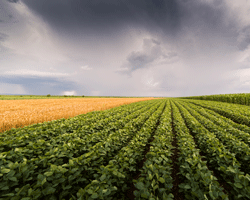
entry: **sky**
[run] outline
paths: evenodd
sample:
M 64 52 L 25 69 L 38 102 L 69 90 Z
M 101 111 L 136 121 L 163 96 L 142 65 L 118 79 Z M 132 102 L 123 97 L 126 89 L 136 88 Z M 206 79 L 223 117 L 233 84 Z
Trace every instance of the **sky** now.
M 124 96 L 144 96 L 173 97 L 250 92 L 250 0 L 244 0 L 231 1 L 225 0 L 104 0 L 16 0 L 0 0 L 0 94 L 47 95 Z

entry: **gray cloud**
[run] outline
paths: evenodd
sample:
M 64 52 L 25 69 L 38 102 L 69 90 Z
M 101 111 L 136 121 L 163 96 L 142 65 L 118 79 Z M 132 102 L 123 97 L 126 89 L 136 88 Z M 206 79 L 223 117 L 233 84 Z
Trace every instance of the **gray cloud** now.
M 2 42 L 6 40 L 8 36 L 8 35 L 0 32 L 0 42 Z
M 46 90 L 56 93 L 63 90 L 72 91 L 78 91 L 87 95 L 93 94 L 108 95 L 175 95 L 196 95 L 216 92 L 235 91 L 241 88 L 246 89 L 249 83 L 241 79 L 241 84 L 234 84 L 241 78 L 232 76 L 234 78 L 222 78 L 223 74 L 230 73 L 234 69 L 242 70 L 249 67 L 250 21 L 243 17 L 241 10 L 248 6 L 243 0 L 234 1 L 218 0 L 201 1 L 197 0 L 150 0 L 146 1 L 140 0 L 108 0 L 104 1 L 100 0 L 52 0 L 10 0 L 3 3 L 5 13 L 0 18 L 5 22 L 0 24 L 0 40 L 3 44 L 0 51 L 0 62 L 1 70 L 21 71 L 25 68 L 30 71 L 53 71 L 56 75 L 49 77 L 45 74 L 35 77 L 13 74 L 9 76 L 1 76 L 1 83 L 22 85 L 26 91 L 34 92 L 40 91 L 46 94 Z M 59 76 L 63 72 L 70 73 L 70 77 Z M 237 10 L 233 4 L 238 4 Z
M 157 60 L 162 59 L 162 61 L 168 62 L 168 61 L 177 56 L 177 52 L 171 52 L 165 53 L 165 49 L 161 46 L 161 42 L 153 38 L 150 39 L 148 38 L 145 39 L 143 39 L 143 50 L 139 51 L 133 51 L 128 55 L 126 60 L 127 62 L 122 68 L 118 69 L 119 74 L 120 73 L 127 74 L 131 75 L 132 72 L 136 70 L 145 68 L 152 67 L 152 63 Z M 122 70 L 122 69 L 126 69 L 127 70 Z
M 23 87 L 28 94 L 46 94 L 50 93 L 55 94 L 60 94 L 65 91 L 70 90 L 78 90 L 80 89 L 75 82 L 71 81 L 61 78 L 46 77 L 24 76 L 14 76 L 6 75 L 4 76 L 0 76 L 0 84 L 10 84 L 19 85 Z
M 170 36 L 174 38 L 179 36 L 182 32 L 183 28 L 191 28 L 198 29 L 206 27 L 207 30 L 213 31 L 220 27 L 225 27 L 223 19 L 225 11 L 223 6 L 217 6 L 222 4 L 222 1 L 214 1 L 210 4 L 195 0 L 186 1 L 180 0 L 147 0 L 149 1 L 139 0 L 135 1 L 127 0 L 115 1 L 117 0 L 105 0 L 107 1 L 98 0 L 92 1 L 88 0 L 84 1 L 78 0 L 71 1 L 67 0 L 58 0 L 54 1 L 48 0 L 37 1 L 31 0 L 22 0 L 26 5 L 40 16 L 55 29 L 59 31 L 63 31 L 75 37 L 78 30 L 86 34 L 95 34 L 110 35 L 110 33 L 117 32 L 121 29 L 127 28 L 127 26 L 141 28 L 156 34 L 162 34 Z M 76 32 L 68 31 L 74 29 Z
M 6 0 L 11 3 L 15 3 L 19 2 L 19 0 Z
M 238 46 L 239 50 L 244 51 L 246 48 L 247 50 L 247 48 L 250 43 L 250 26 L 246 26 L 248 27 L 244 27 L 241 31 L 238 38 Z
M 118 1 L 114 0 L 108 0 L 104 1 L 100 0 L 91 1 L 87 0 L 86 1 L 76 0 L 72 1 L 64 0 L 57 1 L 45 0 L 41 1 L 23 0 L 26 5 L 41 16 L 47 22 L 56 29 L 65 31 L 71 28 L 79 29 L 85 32 L 88 31 L 95 34 L 97 34 L 100 30 L 103 35 L 113 31 L 117 31 L 127 25 L 139 27 L 139 26 L 151 29 L 154 27 L 162 27 L 163 29 L 167 29 L 173 34 L 180 25 L 180 17 L 181 15 L 179 9 L 178 1 L 174 0 L 170 0 L 166 1 L 162 0 L 150 0 L 146 1 L 140 0 L 135 1 L 127 0 Z
M 0 53 L 3 55 L 7 53 L 5 52 L 10 52 L 10 49 L 4 46 L 3 43 L 5 41 L 8 39 L 8 35 L 0 32 Z M 0 55 L 0 61 L 4 59 L 5 59 L 7 58 L 3 56 L 2 58 Z

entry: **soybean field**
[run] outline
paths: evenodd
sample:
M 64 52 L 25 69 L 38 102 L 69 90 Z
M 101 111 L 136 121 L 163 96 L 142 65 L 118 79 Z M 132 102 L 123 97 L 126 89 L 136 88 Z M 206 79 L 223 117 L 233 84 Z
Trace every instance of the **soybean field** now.
M 178 200 L 182 199 L 199 200 L 219 200 L 250 199 L 250 106 L 214 101 L 171 98 L 166 98 L 137 102 L 101 111 L 94 111 L 71 118 L 58 120 L 30 125 L 22 128 L 13 129 L 0 133 L 0 200 L 31 200 L 35 199 L 48 200 L 90 200 L 94 199 L 113 200 L 128 200 L 132 199 L 143 200 Z

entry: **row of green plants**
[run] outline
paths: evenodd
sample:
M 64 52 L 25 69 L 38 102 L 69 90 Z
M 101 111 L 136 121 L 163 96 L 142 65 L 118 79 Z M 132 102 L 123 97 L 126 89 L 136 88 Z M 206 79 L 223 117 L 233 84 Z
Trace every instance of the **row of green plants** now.
M 95 121 L 94 125 L 98 128 L 89 132 L 91 124 L 81 127 L 76 130 L 72 129 L 58 133 L 58 136 L 50 136 L 51 132 L 57 130 L 56 128 L 43 130 L 48 132 L 47 139 L 39 139 L 35 142 L 30 142 L 25 148 L 16 148 L 7 152 L 1 153 L 0 164 L 2 164 L 1 170 L 6 173 L 2 173 L 1 182 L 3 187 L 0 187 L 5 198 L 14 199 L 28 198 L 29 199 L 40 199 L 44 197 L 47 199 L 56 199 L 56 195 L 62 199 L 76 193 L 82 184 L 89 184 L 89 175 L 85 169 L 89 164 L 92 169 L 88 157 L 94 151 L 92 151 L 80 142 L 76 145 L 78 140 L 85 144 L 86 137 L 89 137 L 90 147 L 96 143 L 106 141 L 104 137 L 102 141 L 96 139 L 98 135 L 100 136 L 106 132 L 107 137 L 114 131 L 125 130 L 122 132 L 128 132 L 128 129 L 135 128 L 131 131 L 137 131 L 136 127 L 142 126 L 146 118 L 152 114 L 161 102 L 156 100 L 139 104 L 130 105 L 117 110 L 121 111 L 115 113 L 106 111 L 106 117 L 103 119 Z M 125 121 L 132 121 L 127 127 L 123 128 L 124 124 L 116 120 L 117 117 L 126 116 L 124 112 L 130 113 L 127 118 L 125 117 Z M 28 155 L 32 155 L 36 153 L 40 153 L 40 155 L 34 156 L 27 159 Z M 102 133 L 99 134 L 101 127 L 105 127 Z M 108 139 L 104 150 L 108 151 L 107 145 L 108 143 Z M 102 159 L 106 157 L 105 154 L 98 160 L 102 161 Z M 93 165 L 97 156 L 93 156 L 94 159 L 92 163 Z M 108 125 L 107 123 L 114 118 L 114 120 Z M 30 131 L 31 132 L 36 132 L 37 128 Z M 145 117 L 141 117 L 137 118 L 140 115 Z M 121 123 L 119 127 L 117 123 Z M 143 116 L 143 111 L 146 112 Z M 101 155 L 104 152 L 100 151 Z M 57 128 L 60 129 L 62 125 Z
M 172 194 L 173 180 L 171 174 L 173 165 L 172 156 L 175 148 L 172 144 L 175 132 L 177 141 L 179 153 L 178 165 L 180 170 L 181 183 L 179 192 L 184 193 L 186 199 L 249 199 L 250 195 L 249 156 L 249 129 L 247 125 L 235 123 L 234 115 L 239 118 L 238 111 L 233 115 L 233 110 L 220 106 L 213 106 L 213 102 L 171 99 L 172 100 L 153 100 L 134 103 L 103 111 L 97 111 L 71 118 L 31 125 L 24 128 L 13 129 L 0 134 L 0 200 L 59 199 L 81 200 L 90 199 L 128 199 L 126 193 L 134 183 L 135 189 L 134 194 L 136 199 L 148 199 L 155 200 L 176 198 Z M 232 188 L 225 191 L 218 182 L 225 181 Z M 221 115 L 223 110 L 230 116 L 233 121 Z M 144 156 L 147 145 L 150 145 L 149 152 Z M 214 177 L 213 172 L 220 173 L 219 177 Z M 146 159 L 141 169 L 139 164 Z M 135 178 L 140 170 L 140 176 Z M 240 117 L 245 116 L 242 112 Z M 218 109 L 215 113 L 214 108 Z
M 230 105 L 229 103 L 229 106 L 226 102 L 225 104 L 215 102 L 211 102 L 194 100 L 189 100 L 186 102 L 191 102 L 195 104 L 196 105 L 204 107 L 214 111 L 224 116 L 233 120 L 234 122 L 245 125 L 250 126 L 250 114 L 248 111 L 249 115 L 248 116 L 241 114 L 240 111 L 241 109 L 244 113 L 246 109 L 246 108 L 239 105 L 237 111 L 229 109 Z
M 175 104 L 172 102 L 173 120 L 174 130 L 175 130 L 178 143 L 178 147 L 180 151 L 179 158 L 180 174 L 182 178 L 182 183 L 178 186 L 182 189 L 178 191 L 185 193 L 185 199 L 196 200 L 194 199 L 201 200 L 206 200 L 210 199 L 217 200 L 221 199 L 228 200 L 228 195 L 223 192 L 223 189 L 218 182 L 216 177 L 214 176 L 212 171 L 209 170 L 206 164 L 206 161 L 202 161 L 202 156 L 201 158 L 200 151 L 196 147 L 193 136 L 190 134 L 188 129 L 178 109 Z
M 204 153 L 209 164 L 214 171 L 218 171 L 221 176 L 226 183 L 231 186 L 230 195 L 229 193 L 229 198 L 236 199 L 243 199 L 250 198 L 250 178 L 249 174 L 244 174 L 240 169 L 241 165 L 230 151 L 216 138 L 215 134 L 210 132 L 196 120 L 196 118 L 191 115 L 179 102 L 175 101 L 175 102 L 187 124 L 188 127 L 191 131 L 197 143 L 199 149 Z
M 155 128 L 157 128 L 157 124 L 165 106 L 165 100 L 160 106 L 150 117 L 144 124 L 140 131 L 136 132 L 131 141 L 119 151 L 117 155 L 113 157 L 113 159 L 109 161 L 108 165 L 102 166 L 98 169 L 97 174 L 95 178 L 91 183 L 84 188 L 80 189 L 77 194 L 78 199 L 103 199 L 107 200 L 116 199 L 125 199 L 127 198 L 124 193 L 129 189 L 129 184 L 132 180 L 133 176 L 137 169 L 137 163 L 143 159 L 143 153 L 146 145 L 149 139 L 154 132 Z
M 164 199 L 166 200 L 170 200 L 174 198 L 172 193 L 173 181 L 171 176 L 172 170 L 172 151 L 174 147 L 172 145 L 173 137 L 171 123 L 172 119 L 171 118 L 171 110 L 170 103 L 169 100 L 161 116 L 159 125 L 154 135 L 154 139 L 150 144 L 150 148 L 149 152 L 145 155 L 146 159 L 143 165 L 142 169 L 140 169 L 140 175 L 138 179 L 134 179 L 133 183 L 135 186 L 136 190 L 134 191 L 135 199 L 141 200 L 145 199 L 158 200 Z
M 109 134 L 110 132 L 121 129 L 127 122 L 137 117 L 148 108 L 151 104 L 146 107 L 139 104 L 136 107 L 128 109 L 129 110 L 124 109 L 114 115 L 113 116 L 111 111 L 111 115 L 104 119 L 99 120 L 97 123 L 90 124 L 77 129 L 72 132 L 66 131 L 59 133 L 56 136 L 50 137 L 51 134 L 49 129 L 46 130 L 47 136 L 42 138 L 36 138 L 37 133 L 36 135 L 28 134 L 24 135 L 24 136 L 5 141 L 0 145 L 7 149 L 12 149 L 4 153 L 4 155 L 8 155 L 10 161 L 21 161 L 24 157 L 28 159 L 36 158 L 42 155 L 46 155 L 40 160 L 44 160 L 46 166 L 48 162 L 55 164 L 54 162 L 61 163 L 62 161 L 61 157 L 65 154 L 64 150 L 65 146 L 70 146 L 67 152 L 70 157 L 77 157 L 88 151 L 91 146 Z M 13 149 L 13 144 L 18 143 L 17 139 L 18 140 L 25 140 L 28 144 L 23 147 L 18 146 Z M 49 159 L 45 159 L 49 156 L 54 156 Z M 125 117 L 122 119 L 120 118 Z
M 200 109 L 197 111 L 201 110 L 200 114 L 201 114 L 206 117 L 207 117 L 207 113 L 209 113 L 209 119 L 214 123 L 222 127 L 227 129 L 231 134 L 235 135 L 248 144 L 249 144 L 250 140 L 249 142 L 250 127 L 247 126 L 242 124 L 239 124 L 226 117 L 225 117 L 214 111 L 200 106 L 194 104 L 191 102 L 192 104 L 188 104 L 192 106 L 192 105 L 198 106 Z M 204 111 L 206 112 L 203 112 Z
M 8 151 L 14 148 L 26 147 L 28 145 L 38 145 L 35 143 L 47 143 L 51 144 L 54 140 L 56 144 L 64 142 L 63 137 L 66 136 L 69 140 L 69 137 L 79 137 L 83 133 L 86 135 L 101 130 L 105 127 L 106 128 L 112 127 L 110 122 L 115 122 L 119 119 L 123 118 L 128 114 L 132 113 L 138 109 L 144 108 L 146 104 L 149 106 L 154 102 L 138 102 L 127 106 L 123 106 L 103 111 L 104 112 L 99 111 L 88 113 L 85 115 L 80 115 L 73 118 L 56 120 L 49 122 L 35 124 L 22 128 L 13 129 L 0 133 L 0 138 L 2 139 L 0 142 L 0 150 L 3 152 Z M 74 132 L 76 134 L 70 134 Z M 37 152 L 40 153 L 45 153 L 43 152 Z M 112 125 L 115 127 L 115 124 Z M 43 147 L 40 148 L 43 149 Z
M 190 114 L 196 118 L 208 131 L 213 132 L 220 141 L 225 145 L 228 150 L 233 153 L 241 165 L 241 171 L 248 173 L 250 172 L 250 147 L 239 139 L 238 140 L 237 136 L 231 134 L 227 129 L 223 128 L 219 125 L 214 124 L 210 119 L 211 115 L 207 114 L 208 119 L 197 112 L 199 108 L 199 107 L 192 106 L 189 104 L 184 104 L 183 102 L 184 107 L 188 110 Z M 203 109 L 202 113 L 206 113 Z M 248 136 L 248 140 L 250 140 L 250 136 Z
M 248 105 L 249 107 L 250 103 L 250 93 L 240 93 L 238 94 L 226 94 L 212 95 L 194 96 L 186 97 L 182 97 L 180 98 L 189 99 L 207 100 L 212 101 L 218 101 L 230 103 L 237 104 Z
M 243 105 L 234 104 L 230 103 L 225 103 L 209 101 L 193 100 L 190 101 L 195 102 L 199 102 L 204 104 L 205 105 L 213 106 L 221 109 L 225 109 L 230 111 L 237 112 L 237 113 L 247 117 L 250 117 L 250 113 L 249 106 Z
M 101 166 L 105 166 L 109 164 L 114 158 L 122 148 L 126 147 L 126 146 L 134 136 L 136 134 L 142 129 L 150 118 L 149 117 L 159 108 L 159 104 L 157 104 L 149 109 L 149 107 L 147 112 L 141 114 L 140 116 L 129 123 L 123 129 L 111 134 L 107 139 L 102 142 L 98 143 L 91 148 L 89 152 L 83 155 L 77 159 L 72 159 L 77 163 L 84 166 L 84 173 L 88 175 L 88 180 L 96 180 Z M 86 184 L 82 184 L 82 188 L 88 184 L 90 184 L 86 182 Z M 77 197 L 73 197 L 74 200 Z
M 230 119 L 223 116 L 219 114 L 212 110 L 205 108 L 201 106 L 198 106 L 194 104 L 189 104 L 189 106 L 193 108 L 203 116 L 207 118 L 215 124 L 221 127 L 228 132 L 235 136 L 242 141 L 249 145 L 250 145 L 250 127 L 248 127 L 248 126 L 236 123 Z
M 233 112 L 237 112 L 237 113 L 247 117 L 250 117 L 250 113 L 249 106 L 243 105 L 234 104 L 228 103 L 215 102 L 207 101 L 197 101 L 203 103 L 206 105 L 207 104 L 211 106 L 211 105 L 215 107 L 228 110 Z

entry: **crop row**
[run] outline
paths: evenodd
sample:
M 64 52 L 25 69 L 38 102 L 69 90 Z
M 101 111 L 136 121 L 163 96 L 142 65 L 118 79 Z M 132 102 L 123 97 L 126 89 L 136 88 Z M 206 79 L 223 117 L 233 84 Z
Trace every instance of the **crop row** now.
M 134 112 L 134 109 L 141 108 L 146 105 L 154 102 L 148 102 L 139 102 L 128 105 L 125 105 L 108 110 L 102 111 L 96 111 L 88 113 L 84 115 L 80 115 L 76 117 L 68 119 L 53 120 L 53 121 L 35 124 L 22 128 L 13 129 L 0 133 L 0 137 L 2 142 L 0 149 L 1 151 L 6 151 L 6 149 L 1 149 L 4 147 L 3 143 L 11 143 L 13 140 L 12 148 L 17 147 L 26 146 L 30 141 L 37 140 L 41 139 L 48 140 L 52 137 L 56 137 L 66 133 L 71 133 L 85 129 L 82 131 L 92 133 L 93 131 L 101 129 L 112 120 L 120 119 L 124 117 L 120 112 Z
M 226 126 L 222 127 L 220 122 L 220 125 L 216 125 L 216 124 L 212 122 L 213 117 L 212 115 L 205 112 L 203 108 L 199 109 L 199 107 L 188 104 L 184 107 L 205 127 L 205 128 L 211 132 L 213 132 L 216 136 L 226 147 L 231 152 L 235 154 L 235 156 L 240 163 L 241 165 L 241 170 L 246 173 L 250 173 L 250 150 L 249 145 L 250 139 L 250 135 L 242 134 L 240 130 L 239 132 L 237 129 L 232 129 L 233 131 L 226 129 L 231 127 L 230 126 Z M 242 135 L 246 142 L 241 141 Z M 201 115 L 200 113 L 202 113 L 207 116 L 207 118 Z M 198 109 L 200 112 L 199 114 L 197 111 Z M 217 118 L 218 121 L 221 118 Z M 215 117 L 214 120 L 216 120 Z
M 196 105 L 204 107 L 214 111 L 224 116 L 233 120 L 234 122 L 245 125 L 250 126 L 250 115 L 249 111 L 247 113 L 247 115 L 241 114 L 244 112 L 245 114 L 247 109 L 248 111 L 248 106 L 244 106 L 238 105 L 237 107 L 239 108 L 236 110 L 238 111 L 229 109 L 229 105 L 225 106 L 227 103 L 210 102 L 194 100 L 188 100 L 188 102 L 191 102 L 195 104 Z M 242 112 L 238 112 L 241 110 Z
M 215 102 L 207 101 L 199 101 L 202 103 L 206 105 L 208 105 L 222 109 L 228 110 L 233 112 L 237 112 L 238 114 L 248 117 L 250 117 L 250 113 L 249 106 L 244 105 L 240 105 L 228 103 Z
M 156 102 L 154 107 L 151 102 L 136 113 L 136 111 L 123 120 L 125 124 L 120 123 L 120 127 L 115 121 L 111 130 L 107 128 L 102 132 L 91 133 L 80 130 L 76 132 L 63 134 L 55 140 L 54 137 L 50 137 L 50 141 L 38 140 L 35 146 L 32 142 L 24 148 L 16 148 L 9 151 L 1 153 L 1 164 L 3 164 L 2 170 L 9 172 L 2 175 L 2 191 L 4 187 L 5 196 L 9 194 L 14 195 L 17 199 L 24 196 L 30 196 L 30 198 L 35 199 L 41 198 L 41 196 L 46 196 L 53 199 L 53 195 L 57 195 L 61 197 L 66 196 L 72 191 L 77 190 L 77 186 L 73 188 L 73 186 L 83 182 L 86 184 L 89 182 L 89 174 L 85 172 L 87 167 L 86 162 L 89 166 L 89 160 L 87 157 L 93 153 L 92 149 L 100 144 L 106 143 L 103 145 L 105 146 L 99 145 L 99 154 L 105 155 L 99 159 L 101 162 L 106 155 L 103 151 L 110 152 L 108 147 L 112 145 L 109 141 L 108 136 L 110 134 L 119 139 L 118 134 L 133 134 L 143 125 L 145 121 L 159 106 L 160 102 Z M 30 155 L 38 153 L 37 149 L 43 151 L 43 154 L 37 157 L 30 158 L 27 161 L 27 154 Z M 65 141 L 64 144 L 56 147 L 56 142 L 62 143 L 61 139 Z M 80 155 L 76 153 L 84 147 L 84 151 Z M 77 141 L 78 140 L 85 144 L 76 145 Z M 85 145 L 88 141 L 91 145 Z M 98 157 L 93 155 L 94 160 Z M 73 163 L 77 162 L 76 168 Z M 89 136 L 89 138 L 83 137 L 85 136 Z M 16 192 L 13 193 L 14 188 Z M 106 133 L 106 139 L 104 136 Z M 99 135 L 99 140 L 97 139 Z
M 109 200 L 115 198 L 124 198 L 126 197 L 121 195 L 127 190 L 129 185 L 128 181 L 131 180 L 133 173 L 136 172 L 136 165 L 143 157 L 143 152 L 146 145 L 154 130 L 157 126 L 157 124 L 165 106 L 165 101 L 161 105 L 150 117 L 144 124 L 140 131 L 136 133 L 132 139 L 127 146 L 123 147 L 113 159 L 109 161 L 108 165 L 104 166 L 100 166 L 98 170 L 94 180 L 88 185 L 84 188 L 80 189 L 77 194 L 79 199 L 92 199 L 96 198 Z
M 40 131 L 37 129 L 28 129 L 28 134 L 27 132 L 20 137 L 13 137 L 6 140 L 6 139 L 0 144 L 5 151 L 11 149 L 14 151 L 13 147 L 16 148 L 15 151 L 20 152 L 24 156 L 29 159 L 36 157 L 40 155 L 45 155 L 49 152 L 57 154 L 58 150 L 55 149 L 61 149 L 70 142 L 71 149 L 75 156 L 84 153 L 88 150 L 88 146 L 92 145 L 96 141 L 100 140 L 108 134 L 119 129 L 125 125 L 131 119 L 135 118 L 143 112 L 145 112 L 147 108 L 149 108 L 151 104 L 145 107 L 144 104 L 136 106 L 132 109 L 130 108 L 127 110 L 122 110 L 118 113 L 111 112 L 110 116 L 106 116 L 106 119 L 101 119 L 95 123 L 85 125 L 75 130 L 71 129 L 67 131 L 63 130 L 65 129 L 59 130 L 64 126 L 66 130 L 66 125 L 62 124 L 59 128 L 47 129 Z M 18 145 L 20 142 L 25 143 L 25 146 Z M 12 159 L 18 159 L 19 155 L 17 158 Z M 124 117 L 124 119 L 120 118 Z M 88 143 L 92 143 L 88 145 Z M 27 149 L 30 151 L 26 151 Z M 11 155 L 14 156 L 14 154 Z
M 203 101 L 178 99 L 154 100 L 135 103 L 99 112 L 94 112 L 69 119 L 64 119 L 7 131 L 0 134 L 0 158 L 0 200 L 25 200 L 38 199 L 59 200 L 68 199 L 72 200 L 113 199 L 159 200 L 164 199 L 169 200 L 180 197 L 186 199 L 209 200 L 250 199 L 250 178 L 249 174 L 250 156 L 250 138 L 248 125 L 239 124 L 221 115 L 223 110 L 232 116 L 231 110 L 221 106 L 214 107 L 212 103 Z M 236 112 L 240 117 L 245 116 Z
M 250 105 L 250 93 L 241 93 L 239 94 L 227 94 L 213 95 L 195 96 L 187 97 L 183 97 L 181 98 L 188 99 L 198 99 L 202 100 L 217 101 L 225 102 L 229 103 L 238 104 L 246 105 Z
M 180 192 L 184 192 L 185 196 L 185 199 L 200 199 L 198 200 L 207 199 L 228 199 L 228 197 L 223 191 L 223 189 L 217 181 L 217 177 L 214 177 L 213 172 L 208 169 L 205 161 L 202 161 L 202 157 L 200 155 L 199 149 L 197 149 L 193 137 L 189 132 L 188 128 L 187 128 L 183 119 L 178 109 L 174 103 L 172 103 L 173 116 L 174 128 L 177 135 L 178 147 L 180 150 L 179 160 L 180 174 L 182 175 L 183 183 L 178 186 L 181 188 Z
M 198 111 L 202 116 L 206 117 L 214 123 L 225 129 L 233 135 L 237 136 L 238 138 L 248 144 L 250 144 L 249 136 L 250 132 L 250 127 L 248 127 L 248 126 L 236 123 L 230 119 L 223 116 L 210 109 L 190 103 L 189 106 L 191 107 L 194 105 L 196 105 L 193 107 L 197 109 L 195 110 Z
M 171 118 L 171 109 L 169 101 L 168 101 L 164 110 L 161 116 L 159 124 L 157 128 L 153 137 L 153 141 L 150 143 L 150 147 L 149 151 L 145 156 L 146 160 L 143 164 L 143 166 L 140 170 L 139 178 L 133 180 L 136 190 L 134 191 L 135 199 L 155 199 L 157 200 L 164 199 L 168 200 L 173 199 L 174 195 L 171 192 L 173 185 L 173 181 L 171 176 L 172 170 L 172 159 L 171 159 L 173 147 L 172 145 L 173 137 L 171 123 L 172 119 Z
M 186 122 L 188 127 L 192 132 L 200 150 L 204 153 L 209 164 L 213 169 L 214 171 L 218 171 L 223 178 L 224 181 L 231 186 L 232 189 L 230 195 L 234 195 L 234 199 L 246 198 L 250 198 L 250 178 L 249 174 L 244 175 L 244 172 L 240 171 L 241 166 L 234 156 L 234 154 L 229 151 L 216 137 L 214 133 L 209 132 L 206 128 L 199 123 L 195 117 L 193 117 L 178 101 L 177 106 L 179 107 L 180 111 Z

